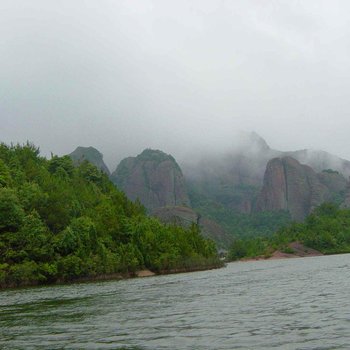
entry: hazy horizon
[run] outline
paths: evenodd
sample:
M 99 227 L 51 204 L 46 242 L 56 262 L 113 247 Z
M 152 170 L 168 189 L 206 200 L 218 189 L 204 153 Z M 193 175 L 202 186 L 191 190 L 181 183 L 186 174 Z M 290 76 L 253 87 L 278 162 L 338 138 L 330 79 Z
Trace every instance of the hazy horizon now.
M 33 141 L 47 157 L 52 152 L 59 155 L 70 153 L 78 146 L 93 146 L 103 153 L 108 167 L 113 171 L 122 158 L 139 154 L 145 148 L 160 149 L 180 159 L 189 153 L 228 149 L 235 143 L 234 136 L 239 130 L 254 131 L 266 140 L 271 148 L 285 151 L 309 148 L 323 150 L 350 160 L 350 120 L 348 116 L 350 83 L 350 26 L 347 16 L 350 6 L 347 1 L 272 1 L 265 3 L 255 0 L 151 1 L 63 1 L 56 3 L 39 0 L 25 2 L 18 0 L 3 0 L 0 5 L 2 20 L 0 24 L 2 43 L 0 47 L 0 140 L 7 143 Z

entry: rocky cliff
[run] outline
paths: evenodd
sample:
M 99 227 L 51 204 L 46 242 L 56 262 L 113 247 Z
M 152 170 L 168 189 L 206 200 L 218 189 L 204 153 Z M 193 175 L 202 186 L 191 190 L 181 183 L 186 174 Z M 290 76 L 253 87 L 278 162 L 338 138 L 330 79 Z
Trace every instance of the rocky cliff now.
M 271 211 L 286 210 L 290 212 L 292 219 L 300 221 L 304 219 L 315 207 L 326 201 L 332 200 L 336 194 L 344 191 L 346 186 L 346 180 L 342 175 L 334 171 L 327 171 L 317 174 L 311 167 L 301 164 L 295 159 L 291 157 L 273 158 L 268 162 L 264 176 L 263 187 L 257 199 L 255 210 L 260 211 Z
M 268 162 L 274 158 L 292 157 L 300 163 L 307 165 L 318 173 L 326 169 L 332 169 L 338 172 L 340 176 L 325 174 L 322 178 L 318 176 L 320 182 L 327 187 L 338 187 L 330 190 L 338 193 L 344 186 L 345 180 L 343 176 L 350 176 L 350 162 L 323 151 L 313 150 L 300 150 L 287 152 L 271 149 L 265 140 L 255 133 L 245 133 L 240 136 L 240 141 L 227 152 L 217 152 L 213 154 L 205 154 L 200 158 L 191 157 L 181 165 L 189 188 L 192 202 L 196 205 L 202 206 L 209 201 L 215 202 L 237 213 L 250 214 L 253 210 L 258 195 L 263 185 L 265 170 Z M 196 203 L 191 196 L 202 199 L 200 203 Z
M 287 152 L 274 150 L 257 133 L 246 134 L 227 152 L 210 151 L 190 156 L 179 166 L 173 157 L 161 151 L 148 149 L 144 151 L 136 157 L 125 158 L 118 166 L 111 176 L 111 180 L 133 200 L 139 199 L 149 212 L 168 222 L 175 222 L 183 225 L 187 222 L 199 222 L 204 234 L 211 237 L 222 246 L 221 242 L 229 242 L 226 232 L 232 237 L 266 234 L 270 234 L 290 220 L 290 215 L 293 219 L 301 220 L 316 206 L 327 200 L 339 203 L 346 198 L 342 206 L 350 207 L 350 184 L 346 191 L 347 182 L 343 175 L 349 176 L 350 170 L 350 162 L 324 152 L 306 150 Z M 93 148 L 78 147 L 70 156 L 77 162 L 87 159 L 109 174 L 103 161 L 102 154 Z
M 69 155 L 76 164 L 78 164 L 86 160 L 90 162 L 100 169 L 109 176 L 110 172 L 103 160 L 103 155 L 96 149 L 92 147 L 77 147 L 73 152 L 69 154 Z
M 207 218 L 203 217 L 191 208 L 183 174 L 181 169 L 173 157 L 158 150 L 147 149 L 136 157 L 132 157 L 126 158 L 120 162 L 115 172 L 112 173 L 111 179 L 117 186 L 123 190 L 130 199 L 134 200 L 138 198 L 141 202 L 148 210 L 149 214 L 158 218 L 163 222 L 188 227 L 193 223 L 199 225 L 201 232 L 205 237 L 213 239 L 218 245 L 218 247 L 228 247 L 232 241 L 232 235 L 228 234 L 219 224 Z
M 332 193 L 344 194 L 345 191 L 348 185 L 348 181 L 346 179 L 342 174 L 337 171 L 336 171 L 329 169 L 325 169 L 318 173 L 318 177 L 321 183 L 325 185 Z
M 112 173 L 111 178 L 112 182 L 126 193 L 131 200 L 139 199 L 142 204 L 150 211 L 156 208 L 167 206 L 189 206 L 190 202 L 186 190 L 184 177 L 180 168 L 173 157 L 158 150 L 145 149 L 141 154 L 136 157 L 130 157 L 121 161 L 116 170 Z

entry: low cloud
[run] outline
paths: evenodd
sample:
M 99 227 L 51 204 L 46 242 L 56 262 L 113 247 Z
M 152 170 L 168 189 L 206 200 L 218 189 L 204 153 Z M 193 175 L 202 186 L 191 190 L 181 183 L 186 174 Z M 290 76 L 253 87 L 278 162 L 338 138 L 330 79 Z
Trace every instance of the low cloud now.
M 350 159 L 349 128 L 350 55 L 348 14 L 350 5 L 348 1 L 275 1 L 265 2 L 249 0 L 235 1 L 216 0 L 186 1 L 72 1 L 64 0 L 56 3 L 40 0 L 25 2 L 17 0 L 3 0 L 0 5 L 2 16 L 0 24 L 1 39 L 0 54 L 0 139 L 5 142 L 24 142 L 29 139 L 41 147 L 43 154 L 55 153 L 60 154 L 70 153 L 77 145 L 97 147 L 103 154 L 112 171 L 122 157 L 139 154 L 146 147 L 157 148 L 181 158 L 193 151 L 203 152 L 228 149 L 234 145 L 237 130 L 257 131 L 274 148 L 284 150 L 307 148 L 322 149 Z

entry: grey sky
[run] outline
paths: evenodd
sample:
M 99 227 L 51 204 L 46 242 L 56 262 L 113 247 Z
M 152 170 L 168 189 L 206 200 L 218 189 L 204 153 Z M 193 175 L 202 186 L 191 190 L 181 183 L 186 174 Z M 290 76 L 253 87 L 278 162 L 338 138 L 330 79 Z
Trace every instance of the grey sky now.
M 1 0 L 0 7 L 0 139 L 6 142 L 32 140 L 46 155 L 51 151 L 57 154 L 70 153 L 77 145 L 97 147 L 104 155 L 112 171 L 122 157 L 138 154 L 145 147 L 159 148 L 180 158 L 189 150 L 219 149 L 229 147 L 237 130 L 257 131 L 274 148 L 284 150 L 307 148 L 319 148 L 350 159 L 350 1 L 323 1 L 272 1 L 178 0 L 140 1 Z

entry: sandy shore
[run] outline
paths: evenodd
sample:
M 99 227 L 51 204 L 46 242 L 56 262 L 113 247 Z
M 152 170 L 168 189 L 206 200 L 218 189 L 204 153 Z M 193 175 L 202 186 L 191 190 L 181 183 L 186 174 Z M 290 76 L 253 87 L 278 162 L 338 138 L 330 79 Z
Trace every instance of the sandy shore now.
M 155 273 L 147 269 L 142 270 L 136 272 L 136 277 L 148 277 L 156 275 Z
M 245 258 L 238 260 L 242 262 L 249 261 L 269 260 L 280 259 L 285 259 L 296 258 L 305 257 L 320 256 L 325 255 L 320 252 L 314 249 L 305 246 L 299 242 L 293 242 L 289 244 L 288 245 L 288 246 L 293 253 L 288 253 L 277 250 L 276 251 L 272 253 L 272 255 L 267 257 L 263 256 L 259 256 L 251 258 Z

